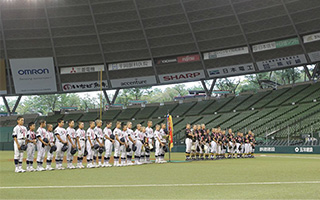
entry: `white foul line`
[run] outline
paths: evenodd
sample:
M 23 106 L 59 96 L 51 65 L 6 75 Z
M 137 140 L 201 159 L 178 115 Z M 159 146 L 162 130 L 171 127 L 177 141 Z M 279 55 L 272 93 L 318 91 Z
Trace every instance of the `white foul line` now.
M 4 187 L 0 187 L 0 189 L 56 189 L 63 188 L 61 189 L 70 188 L 119 188 L 128 187 L 126 188 L 135 187 L 176 187 L 197 186 L 227 186 L 248 185 L 271 185 L 292 184 L 320 184 L 320 181 L 296 181 L 294 182 L 257 182 L 237 183 L 209 183 L 189 184 L 160 184 L 140 185 L 85 185 L 65 186 L 20 186 Z

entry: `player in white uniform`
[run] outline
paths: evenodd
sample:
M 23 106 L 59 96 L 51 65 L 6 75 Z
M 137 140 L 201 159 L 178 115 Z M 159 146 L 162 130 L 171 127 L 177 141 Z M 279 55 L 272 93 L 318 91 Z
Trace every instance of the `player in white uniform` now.
M 142 164 L 146 164 L 147 163 L 145 157 L 146 159 L 146 150 L 149 149 L 148 140 L 148 138 L 146 136 L 146 127 L 142 126 L 141 128 L 140 137 L 142 143 L 141 154 L 140 161 Z
M 82 165 L 83 160 L 83 156 L 85 151 L 86 145 L 86 133 L 84 129 L 84 123 L 82 122 L 78 122 L 78 128 L 76 132 L 77 138 L 78 151 L 77 164 L 76 168 L 84 168 L 83 163 Z
M 133 137 L 131 138 L 134 138 L 135 143 L 136 147 L 135 156 L 134 154 L 135 164 L 137 165 L 141 165 L 142 163 L 141 164 L 140 160 L 142 145 L 142 141 L 144 137 L 143 133 L 141 131 L 141 124 L 137 124 L 135 132 L 133 132 Z
M 64 153 L 62 150 L 62 148 L 63 146 L 68 144 L 67 138 L 66 134 L 67 134 L 65 129 L 63 128 L 64 124 L 64 120 L 62 119 L 58 119 L 58 126 L 54 131 L 55 137 L 56 135 L 56 140 L 55 144 L 57 148 L 56 155 L 56 160 L 55 158 L 56 164 L 56 169 L 61 170 L 65 169 L 66 168 L 62 167 L 63 157 L 64 159 Z
M 102 149 L 106 148 L 104 146 L 104 136 L 103 132 L 101 128 L 102 125 L 102 121 L 100 120 L 96 120 L 96 127 L 94 128 L 94 132 L 96 136 L 96 144 L 100 145 L 99 146 L 99 148 L 104 148 Z M 96 167 L 102 167 L 102 162 L 101 164 L 102 156 L 103 156 L 102 153 L 99 153 L 99 149 L 97 149 L 93 152 L 95 152 L 94 161 L 95 163 L 96 161 L 96 157 L 98 157 L 98 166 Z
M 37 171 L 43 171 L 46 169 L 42 167 L 43 163 L 45 155 L 45 147 L 49 144 L 44 141 L 46 137 L 47 133 L 45 127 L 46 129 L 46 121 L 44 120 L 40 120 L 39 123 L 40 127 L 38 128 L 36 132 L 37 142 L 37 152 L 38 150 L 37 159 Z
M 96 166 L 93 163 L 94 152 L 93 147 L 95 143 L 95 139 L 96 137 L 94 131 L 95 123 L 94 121 L 90 121 L 89 123 L 90 127 L 88 128 L 86 133 L 87 143 L 87 149 L 88 153 L 87 158 L 87 168 L 93 168 Z
M 211 158 L 213 161 L 214 157 L 216 157 L 217 153 L 217 139 L 216 141 L 217 133 L 217 129 L 213 128 L 212 127 L 211 138 L 211 151 L 210 149 L 211 154 Z
M 132 122 L 127 122 L 126 139 L 128 145 L 130 149 L 129 153 L 128 151 L 127 154 L 127 162 L 126 164 L 130 166 L 131 165 L 133 165 L 132 160 L 133 152 L 132 147 L 133 149 L 133 145 L 135 145 L 135 142 L 133 137 Z
M 154 135 L 152 127 L 153 123 L 152 125 L 152 121 L 148 121 L 146 130 L 146 134 L 147 142 L 149 146 L 151 152 L 152 149 L 150 147 L 153 147 L 154 145 Z M 150 152 L 146 152 L 145 154 L 146 156 L 145 163 L 153 163 L 150 160 Z M 155 154 L 156 158 L 158 155 Z
M 188 124 L 187 123 L 185 133 L 186 137 L 185 141 L 186 147 L 186 152 L 185 150 L 186 156 L 186 160 L 190 160 L 191 149 L 192 143 L 192 138 L 193 134 L 192 136 L 191 126 L 192 125 Z
M 47 136 L 46 136 L 49 142 L 49 144 L 50 148 L 55 145 L 55 139 L 53 131 L 52 133 L 53 129 L 53 125 L 51 124 L 47 124 Z M 50 152 L 50 149 L 47 154 L 47 163 L 46 170 L 50 170 L 48 171 L 55 169 L 51 167 L 52 162 L 54 154 L 54 152 Z
M 161 139 L 162 137 L 160 133 L 160 125 L 157 124 L 155 127 L 154 135 L 155 137 L 155 163 L 160 163 L 160 149 L 161 149 L 163 144 L 161 143 Z
M 162 123 L 161 126 L 160 133 L 161 139 L 161 143 L 163 144 L 160 149 L 160 163 L 165 163 L 168 161 L 164 160 L 165 155 L 165 151 L 164 149 L 166 142 L 167 144 L 167 139 L 168 135 L 166 131 L 165 132 L 166 128 L 166 124 L 164 123 Z
M 21 146 L 24 145 L 26 145 L 27 131 L 26 127 L 22 125 L 24 124 L 24 119 L 22 116 L 18 116 L 17 119 L 17 125 L 14 127 L 12 136 L 14 140 L 14 158 L 15 168 L 15 172 L 27 172 L 23 169 L 22 168 L 23 154 L 23 150 L 21 150 Z
M 29 131 L 27 133 L 27 157 L 26 161 L 27 165 L 27 170 L 28 172 L 32 172 L 36 170 L 33 168 L 33 164 L 35 152 L 36 141 L 36 135 L 34 131 L 35 129 L 35 124 L 34 122 L 30 122 L 28 125 Z
M 120 138 L 119 138 L 122 133 L 120 132 L 123 132 L 119 129 L 121 129 L 121 122 L 117 121 L 116 123 L 116 127 L 113 131 L 113 135 L 115 136 L 114 151 L 114 166 L 120 166 L 119 162 L 120 150 L 120 142 L 121 144 Z
M 76 132 L 74 128 L 74 120 L 70 119 L 68 122 L 69 127 L 66 130 L 68 142 L 67 159 L 67 168 L 69 169 L 73 169 L 76 167 L 72 164 L 73 160 L 73 154 L 71 154 L 71 152 L 72 148 L 76 149 Z
M 112 122 L 106 122 L 106 126 L 103 131 L 105 140 L 105 150 L 106 150 L 104 158 L 104 167 L 111 167 L 113 166 L 109 163 L 112 152 L 113 145 L 115 141 L 114 140 L 114 136 L 111 129 L 112 126 Z
M 121 162 L 120 166 L 127 166 L 126 163 L 126 149 L 128 145 L 127 144 L 127 139 L 126 141 L 127 135 L 127 125 L 125 125 L 124 124 L 123 129 L 120 135 L 119 134 L 120 142 L 120 152 Z

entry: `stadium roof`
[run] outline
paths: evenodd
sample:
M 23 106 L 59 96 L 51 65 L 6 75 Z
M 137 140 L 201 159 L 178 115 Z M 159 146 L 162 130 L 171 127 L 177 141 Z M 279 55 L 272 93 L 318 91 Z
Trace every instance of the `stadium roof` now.
M 6 66 L 10 66 L 10 60 L 17 58 L 29 58 L 52 57 L 54 62 L 58 92 L 64 91 L 62 83 L 72 83 L 92 81 L 97 81 L 99 72 L 89 72 L 103 69 L 103 79 L 107 83 L 106 89 L 151 85 L 212 78 L 279 69 L 298 65 L 314 63 L 320 60 L 320 0 L 314 0 L 133 0 L 0 0 L 1 4 L 0 33 L 0 57 L 6 60 Z M 8 94 L 15 94 L 14 81 L 10 75 L 7 81 Z M 78 71 L 74 74 L 70 73 L 73 67 Z M 136 77 L 145 77 L 140 79 L 129 79 Z M 193 72 L 188 75 L 180 72 Z M 279 63 L 276 58 L 283 62 Z M 87 66 L 83 68 L 75 67 Z

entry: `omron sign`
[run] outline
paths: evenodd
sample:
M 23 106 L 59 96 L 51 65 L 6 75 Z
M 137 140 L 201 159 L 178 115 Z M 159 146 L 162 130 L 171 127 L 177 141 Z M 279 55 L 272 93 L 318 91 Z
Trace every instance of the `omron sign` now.
M 49 73 L 49 69 L 45 68 L 43 69 L 34 69 L 20 70 L 19 69 L 18 74 L 22 75 L 37 74 L 44 74 Z
M 52 57 L 44 57 L 42 58 L 32 58 L 14 59 L 10 59 L 10 63 L 14 84 L 16 94 L 24 94 L 47 93 L 57 92 L 55 75 L 53 59 Z
M 159 75 L 160 82 L 163 83 L 179 82 L 192 81 L 199 80 L 205 78 L 204 71 L 200 70 L 198 71 L 193 71 L 177 73 L 169 74 Z

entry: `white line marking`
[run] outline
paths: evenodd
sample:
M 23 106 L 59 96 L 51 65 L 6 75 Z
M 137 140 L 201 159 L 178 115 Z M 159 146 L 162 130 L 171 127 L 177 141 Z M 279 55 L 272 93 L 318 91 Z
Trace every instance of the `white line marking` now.
M 305 159 L 320 159 L 320 157 L 307 157 L 293 156 L 280 156 L 272 155 L 268 155 L 262 154 L 264 155 L 257 155 L 257 157 L 261 157 L 266 158 L 270 157 L 279 158 L 290 158 Z
M 85 185 L 65 186 L 20 186 L 4 187 L 0 187 L 0 189 L 56 189 L 63 188 L 61 189 L 70 188 L 119 188 L 128 187 L 126 188 L 135 187 L 175 187 L 196 186 L 227 186 L 248 185 L 271 185 L 292 184 L 320 184 L 320 180 L 318 181 L 305 181 L 285 182 L 257 182 L 237 183 L 210 183 L 190 184 L 160 184 L 140 185 Z

